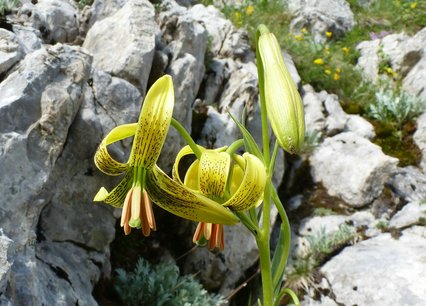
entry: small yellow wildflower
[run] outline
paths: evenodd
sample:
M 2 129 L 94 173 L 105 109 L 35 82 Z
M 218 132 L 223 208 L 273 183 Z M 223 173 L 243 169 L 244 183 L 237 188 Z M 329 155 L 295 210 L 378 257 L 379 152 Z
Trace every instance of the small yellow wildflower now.
M 305 28 L 302 28 L 301 31 L 303 34 L 307 34 L 308 32 L 309 31 Z
M 336 81 L 340 79 L 340 74 L 336 72 L 335 72 L 333 76 L 333 79 Z
M 254 12 L 254 7 L 251 5 L 250 5 L 246 7 L 245 14 L 249 16 L 250 15 Z
M 387 67 L 386 70 L 387 73 L 389 74 L 393 74 L 393 69 L 391 67 Z
M 328 68 L 327 68 L 324 70 L 325 74 L 330 75 L 331 74 L 331 70 Z
M 333 34 L 331 31 L 326 31 L 325 34 L 327 38 L 331 38 Z
M 294 35 L 294 38 L 298 41 L 300 41 L 304 39 L 304 36 L 302 35 Z
M 410 4 L 410 8 L 413 9 L 415 9 L 417 6 L 417 2 L 414 2 Z
M 349 53 L 350 49 L 347 47 L 343 47 L 342 50 L 345 55 L 347 55 Z
M 340 68 L 336 68 L 335 71 L 335 72 L 339 74 L 341 71 L 341 69 Z
M 317 65 L 323 65 L 324 63 L 323 59 L 322 58 L 318 58 L 314 60 L 313 63 Z

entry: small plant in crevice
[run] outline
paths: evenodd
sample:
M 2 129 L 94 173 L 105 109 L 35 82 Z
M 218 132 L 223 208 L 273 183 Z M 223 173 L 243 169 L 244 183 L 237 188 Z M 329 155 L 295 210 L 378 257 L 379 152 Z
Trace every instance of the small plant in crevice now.
M 1 17 L 10 12 L 13 8 L 17 6 L 20 1 L 18 0 L 0 0 L 0 17 Z
M 178 267 L 172 263 L 162 263 L 154 266 L 140 257 L 133 272 L 127 272 L 122 269 L 116 269 L 117 275 L 115 287 L 124 305 L 147 305 L 168 306 L 191 305 L 195 306 L 222 305 L 226 304 L 225 300 L 222 296 L 208 293 L 196 279 L 191 275 L 180 275 Z
M 286 275 L 286 286 L 298 292 L 308 292 L 310 288 L 315 288 L 315 284 L 320 275 L 318 268 L 321 265 L 333 254 L 337 252 L 357 239 L 358 235 L 353 227 L 346 224 L 341 224 L 337 230 L 329 233 L 323 228 L 313 234 L 306 237 L 308 244 L 307 248 L 302 253 L 299 257 L 297 257 Z
M 383 124 L 391 127 L 398 131 L 400 131 L 404 123 L 414 119 L 424 111 L 426 107 L 425 101 L 414 95 L 401 91 L 399 93 L 388 87 L 382 87 L 376 94 L 376 100 L 372 103 L 371 103 L 367 109 L 367 113 L 370 117 L 378 120 Z

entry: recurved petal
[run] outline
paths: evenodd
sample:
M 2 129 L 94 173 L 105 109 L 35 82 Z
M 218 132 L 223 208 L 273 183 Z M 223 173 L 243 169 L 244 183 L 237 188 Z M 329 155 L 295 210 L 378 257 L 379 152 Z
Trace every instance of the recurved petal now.
M 259 204 L 262 200 L 267 176 L 265 168 L 262 162 L 255 156 L 249 153 L 245 153 L 243 156 L 245 164 L 244 169 L 244 175 L 240 184 L 236 191 L 228 201 L 224 203 L 224 205 L 235 211 L 240 211 L 248 209 Z M 234 179 L 241 180 L 241 176 L 237 175 Z M 233 184 L 231 182 L 231 189 Z
M 234 225 L 238 222 L 238 218 L 228 209 L 218 203 L 192 191 L 183 185 L 167 176 L 157 165 L 152 170 L 148 172 L 147 179 L 145 187 L 152 201 L 164 209 L 180 217 L 195 221 L 212 223 L 230 225 Z
M 174 92 L 172 79 L 170 75 L 165 75 L 156 81 L 149 90 L 145 98 L 140 115 L 129 162 L 131 165 L 142 166 L 147 169 L 151 169 L 155 164 L 159 156 L 167 135 L 172 116 L 174 104 Z
M 106 189 L 103 187 L 99 190 L 94 199 L 95 202 L 104 201 L 105 203 L 115 207 L 122 207 L 127 194 L 130 189 L 131 189 L 133 180 L 133 169 L 129 169 L 129 171 L 127 171 L 125 176 L 120 182 L 112 191 L 108 193 Z
M 122 174 L 128 167 L 127 163 L 122 163 L 113 159 L 110 155 L 108 151 L 107 146 L 113 143 L 124 139 L 130 137 L 134 135 L 136 130 L 137 124 L 133 123 L 134 124 L 126 124 L 118 126 L 111 130 L 102 141 L 99 146 L 95 154 L 94 159 L 95 164 L 97 168 L 106 174 L 114 176 Z
M 231 162 L 231 159 L 229 154 L 225 152 L 217 152 L 213 150 L 206 150 L 202 155 L 200 159 L 199 166 L 199 185 L 201 193 L 205 195 L 211 195 L 219 197 L 223 196 L 225 191 Z
M 173 164 L 172 175 L 173 179 L 176 180 L 182 184 L 183 182 L 179 174 L 179 165 L 181 161 L 182 158 L 188 155 L 192 155 L 194 154 L 193 151 L 189 145 L 183 147 L 178 153 L 176 157 L 174 165 Z M 201 152 L 205 152 L 205 148 L 201 146 L 198 146 Z

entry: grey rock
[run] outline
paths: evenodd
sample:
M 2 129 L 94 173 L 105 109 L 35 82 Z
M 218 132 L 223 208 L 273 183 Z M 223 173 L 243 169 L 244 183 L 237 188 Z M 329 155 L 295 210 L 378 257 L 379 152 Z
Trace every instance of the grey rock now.
M 408 72 L 406 76 L 403 80 L 402 84 L 403 89 L 408 92 L 423 98 L 423 100 L 426 100 L 426 51 L 424 54 L 414 67 Z
M 96 0 L 89 6 L 85 6 L 82 11 L 80 17 L 80 27 L 79 31 L 81 36 L 85 37 L 88 31 L 93 25 L 94 23 L 111 16 L 124 6 L 129 0 Z
M 307 133 L 320 132 L 322 133 L 325 128 L 325 121 L 326 119 L 324 113 L 324 107 L 320 98 L 318 94 L 316 94 L 312 88 L 308 89 L 305 85 L 304 88 L 305 94 L 302 96 L 304 105 L 305 117 L 305 124 Z
M 11 261 L 11 255 L 13 247 L 12 248 L 13 241 L 3 234 L 3 232 L 1 228 L 0 231 L 0 295 L 3 295 L 3 291 L 6 285 L 6 282 L 9 277 L 10 269 L 12 264 Z
M 387 184 L 396 195 L 402 199 L 407 202 L 420 201 L 426 199 L 426 175 L 420 171 L 417 167 L 409 166 L 402 168 L 398 168 L 392 175 L 388 181 Z
M 109 73 L 113 76 L 119 77 L 128 81 L 137 87 L 143 95 L 145 92 L 154 54 L 155 44 L 155 34 L 158 30 L 157 26 L 154 20 L 154 8 L 150 2 L 145 0 L 132 0 L 127 2 L 124 6 L 113 15 L 95 23 L 90 29 L 82 46 L 93 54 L 93 63 L 95 67 Z
M 327 234 L 337 231 L 341 225 L 345 223 L 349 218 L 347 216 L 339 215 L 331 215 L 327 216 L 315 216 L 311 218 L 306 218 L 301 221 L 298 231 L 299 236 L 305 236 L 314 235 L 322 231 Z
M 364 41 L 356 46 L 361 55 L 358 61 L 357 65 L 361 70 L 366 78 L 371 81 L 375 82 L 384 77 L 379 75 L 379 66 L 381 61 L 385 60 L 389 61 L 391 69 L 398 73 L 398 78 L 403 79 L 404 89 L 413 94 L 419 94 L 423 91 L 422 88 L 425 88 L 426 84 L 423 78 L 421 78 L 422 68 L 424 66 L 423 59 L 426 55 L 424 41 L 426 38 L 426 28 L 411 37 L 404 33 L 393 34 L 387 35 L 381 38 L 370 41 Z
M 411 226 L 415 224 L 421 224 L 421 220 L 426 220 L 426 203 L 418 201 L 412 202 L 407 204 L 399 211 L 393 216 L 389 223 L 389 226 L 395 228 L 405 228 Z
M 398 161 L 397 159 L 384 155 L 381 148 L 356 134 L 351 132 L 345 132 L 325 140 L 314 152 L 310 159 L 312 169 L 311 172 L 315 182 L 321 182 L 327 190 L 330 195 L 340 197 L 350 205 L 356 207 L 360 207 L 369 203 L 379 196 L 383 188 L 384 183 L 395 168 Z
M 423 255 L 426 250 L 426 241 L 425 236 L 415 232 L 405 230 L 399 240 L 393 239 L 390 234 L 383 234 L 379 236 L 346 248 L 336 256 L 330 259 L 320 270 L 327 279 L 335 296 L 334 300 L 345 305 L 357 304 L 361 306 L 368 305 L 423 305 L 426 300 L 426 295 L 423 285 L 426 281 L 426 277 L 423 272 L 426 268 Z M 382 282 L 377 280 L 387 280 Z
M 370 41 L 366 41 L 359 43 L 355 48 L 360 52 L 360 56 L 357 63 L 357 67 L 359 67 L 362 72 L 364 77 L 368 80 L 374 82 L 378 80 L 379 61 L 380 61 L 378 54 L 380 47 L 380 40 L 374 40 Z
M 239 59 L 245 62 L 254 59 L 254 55 L 251 50 L 248 41 L 248 37 L 246 32 L 233 26 L 232 22 L 226 19 L 222 13 L 216 8 L 212 6 L 206 7 L 200 4 L 199 4 L 192 7 L 190 10 L 192 14 L 206 29 L 209 35 L 210 41 L 210 51 L 213 57 Z
M 417 146 L 418 146 L 422 153 L 421 167 L 422 167 L 425 172 L 426 170 L 426 112 L 420 116 L 417 120 L 417 127 L 416 131 L 413 136 L 413 139 Z
M 346 131 L 353 132 L 364 138 L 372 140 L 376 135 L 375 132 L 374 127 L 371 123 L 362 117 L 358 115 L 347 115 L 347 119 L 344 130 L 346 133 Z
M 15 64 L 20 60 L 23 55 L 22 49 L 16 36 L 14 33 L 0 28 L 0 75 L 6 72 Z
M 16 35 L 24 54 L 28 54 L 42 48 L 42 42 L 40 38 L 39 39 L 40 33 L 41 32 L 31 27 L 22 26 L 17 24 L 13 26 L 13 30 Z
M 328 31 L 332 32 L 334 37 L 340 37 L 352 29 L 355 23 L 353 14 L 348 3 L 344 0 L 332 0 L 327 2 L 319 0 L 292 0 L 288 2 L 288 6 L 295 16 L 291 23 L 290 27 L 293 32 L 299 32 L 302 28 L 306 28 L 311 34 L 313 38 L 316 42 L 324 42 L 326 39 L 325 32 Z
M 78 37 L 79 23 L 77 9 L 72 2 L 57 0 L 39 0 L 34 6 L 30 3 L 25 3 L 19 11 L 19 15 L 23 20 L 27 19 L 28 25 L 38 30 L 42 38 L 45 43 L 53 44 L 59 42 L 65 43 L 66 42 L 72 43 Z
M 94 284 L 102 273 L 108 273 L 108 245 L 114 237 L 113 218 L 110 209 L 91 205 L 92 197 L 101 181 L 86 175 L 93 166 L 94 144 L 102 137 L 101 116 L 93 115 L 98 121 L 97 125 L 88 122 L 84 125 L 79 124 L 80 106 L 86 103 L 86 85 L 90 75 L 91 57 L 79 49 L 59 44 L 32 52 L 19 64 L 19 68 L 12 73 L 1 83 L 0 110 L 2 121 L 0 139 L 2 145 L 0 167 L 2 172 L 1 183 L 2 192 L 8 195 L 1 200 L 0 225 L 16 245 L 16 252 L 11 261 L 12 265 L 7 281 L 5 297 L 15 304 L 53 304 L 64 305 L 73 304 L 96 305 L 91 293 Z M 93 227 L 100 218 L 111 221 Z M 18 123 L 12 119 L 19 114 L 21 119 Z M 98 105 L 98 113 L 103 111 Z M 81 263 L 85 268 L 79 270 Z M 93 100 L 87 100 L 94 106 Z M 92 133 L 95 137 L 87 137 Z
M 328 115 L 326 119 L 326 130 L 328 135 L 334 135 L 343 130 L 345 127 L 347 120 L 348 120 L 347 115 L 343 110 L 340 104 L 336 95 L 330 94 L 332 95 L 327 95 L 326 100 L 325 98 L 324 104 L 325 110 Z

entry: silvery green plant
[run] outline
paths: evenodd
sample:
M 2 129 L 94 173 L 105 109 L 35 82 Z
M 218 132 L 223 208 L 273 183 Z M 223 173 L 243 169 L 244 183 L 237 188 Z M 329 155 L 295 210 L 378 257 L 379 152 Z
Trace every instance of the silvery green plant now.
M 147 305 L 170 306 L 181 305 L 208 306 L 225 305 L 226 300 L 222 296 L 208 293 L 192 275 L 180 275 L 178 267 L 172 263 L 161 263 L 157 265 L 152 265 L 143 258 L 140 257 L 133 272 L 127 272 L 122 269 L 116 269 L 117 275 L 115 288 L 121 299 L 124 305 Z
M 385 124 L 392 126 L 400 130 L 403 124 L 413 119 L 424 111 L 426 104 L 421 98 L 403 91 L 398 94 L 393 90 L 385 87 L 376 93 L 376 99 L 374 103 L 370 104 L 367 110 L 370 117 L 374 118 Z
M 0 16 L 6 13 L 7 12 L 11 11 L 19 2 L 19 0 L 0 0 Z

